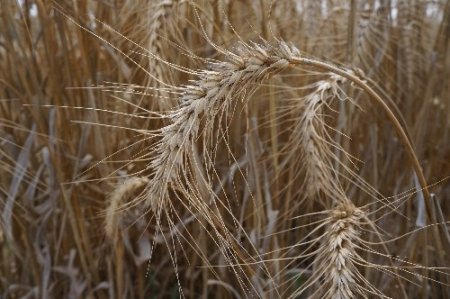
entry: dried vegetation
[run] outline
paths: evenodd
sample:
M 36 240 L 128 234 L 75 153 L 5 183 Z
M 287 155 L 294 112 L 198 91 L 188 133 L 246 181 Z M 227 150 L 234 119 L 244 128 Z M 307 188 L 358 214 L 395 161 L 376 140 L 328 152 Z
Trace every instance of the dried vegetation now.
M 75 1 L 0 0 L 0 298 L 450 298 L 450 220 L 450 75 L 450 0 L 327 0 L 275 1 L 169 0 Z

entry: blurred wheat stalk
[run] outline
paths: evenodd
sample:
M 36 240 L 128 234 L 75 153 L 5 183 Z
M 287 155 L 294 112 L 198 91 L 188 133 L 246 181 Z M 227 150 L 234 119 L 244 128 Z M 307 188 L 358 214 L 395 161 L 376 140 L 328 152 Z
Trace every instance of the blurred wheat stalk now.
M 0 1 L 0 249 L 0 292 L 3 298 L 250 298 L 387 298 L 450 298 L 449 217 L 450 185 L 445 178 L 450 174 L 450 1 L 329 0 L 279 1 L 147 1 L 141 0 L 105 1 L 8 1 Z M 410 141 L 422 169 L 415 168 L 405 141 Z M 368 90 L 377 94 L 393 114 L 390 119 Z M 423 193 L 421 171 L 430 185 Z M 396 134 L 395 128 L 404 130 L 404 136 Z

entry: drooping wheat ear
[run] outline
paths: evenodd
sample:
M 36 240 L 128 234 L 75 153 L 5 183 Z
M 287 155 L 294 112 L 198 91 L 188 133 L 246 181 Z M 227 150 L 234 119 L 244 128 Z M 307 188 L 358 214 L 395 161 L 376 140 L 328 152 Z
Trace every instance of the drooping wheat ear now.
M 368 292 L 379 295 L 379 293 L 363 276 L 359 271 L 357 267 L 363 260 L 356 251 L 361 241 L 359 232 L 361 224 L 364 220 L 364 212 L 348 200 L 346 202 L 338 204 L 330 213 L 326 221 L 328 223 L 323 235 L 319 238 L 320 242 L 315 259 L 313 263 L 314 268 L 312 275 L 303 286 L 292 295 L 292 297 L 298 296 L 309 288 L 315 288 L 310 297 L 311 298 L 349 299 L 352 298 L 366 298 Z
M 346 198 L 333 167 L 334 155 L 331 144 L 335 147 L 340 147 L 333 142 L 327 131 L 324 116 L 324 106 L 328 105 L 330 101 L 336 98 L 342 99 L 343 92 L 339 85 L 347 81 L 345 78 L 335 74 L 330 74 L 328 78 L 313 84 L 313 90 L 310 94 L 306 95 L 302 102 L 303 110 L 296 125 L 292 138 L 294 146 L 299 148 L 303 153 L 303 158 L 301 162 L 305 170 L 305 174 L 304 189 L 306 194 L 305 198 L 312 200 L 317 198 L 321 192 L 327 199 L 334 198 L 341 202 Z M 331 205 L 323 203 L 326 207 Z
M 148 178 L 142 177 L 132 177 L 127 179 L 112 192 L 110 196 L 110 201 L 109 205 L 106 210 L 105 223 L 105 228 L 106 236 L 110 238 L 114 238 L 119 225 L 119 217 L 121 217 L 121 213 L 120 208 L 123 204 L 126 201 L 140 189 L 146 186 L 149 182 Z
M 161 129 L 161 139 L 154 150 L 156 158 L 151 162 L 151 167 L 154 171 L 153 178 L 147 189 L 147 200 L 158 217 L 167 195 L 169 185 L 181 183 L 179 178 L 190 173 L 185 167 L 188 162 L 190 155 L 202 128 L 203 139 L 208 142 L 216 117 L 226 112 L 233 99 L 241 99 L 249 94 L 258 87 L 258 83 L 268 77 L 281 71 L 289 66 L 292 59 L 299 56 L 299 50 L 281 41 L 277 47 L 266 45 L 254 45 L 243 44 L 236 53 L 223 51 L 229 62 L 223 62 L 209 61 L 207 70 L 203 70 L 198 73 L 199 79 L 182 88 L 182 94 L 180 101 L 179 108 L 168 115 L 172 123 Z

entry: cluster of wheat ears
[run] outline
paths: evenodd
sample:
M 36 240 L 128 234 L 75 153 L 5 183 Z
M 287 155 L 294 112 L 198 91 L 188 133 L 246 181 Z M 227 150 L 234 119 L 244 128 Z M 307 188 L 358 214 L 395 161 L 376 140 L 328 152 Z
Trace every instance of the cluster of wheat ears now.
M 450 175 L 450 0 L 303 0 L 293 1 L 253 0 L 208 0 L 182 1 L 172 0 L 72 1 L 8 0 L 0 3 L 0 298 L 450 298 L 450 204 L 450 187 L 445 176 Z

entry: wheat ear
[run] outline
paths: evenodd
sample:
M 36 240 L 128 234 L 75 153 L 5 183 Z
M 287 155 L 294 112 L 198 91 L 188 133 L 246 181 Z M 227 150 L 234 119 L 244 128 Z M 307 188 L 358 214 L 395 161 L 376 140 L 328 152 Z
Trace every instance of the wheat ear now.
M 106 210 L 105 223 L 105 228 L 106 236 L 112 239 L 114 238 L 116 233 L 119 226 L 120 208 L 126 200 L 127 201 L 138 190 L 146 186 L 149 182 L 148 178 L 142 177 L 131 177 L 127 179 L 114 190 L 113 191 L 110 196 L 109 205 Z
M 152 182 L 147 189 L 147 200 L 158 216 L 164 201 L 167 197 L 167 189 L 170 184 L 177 184 L 182 176 L 189 172 L 184 167 L 200 133 L 202 121 L 205 140 L 207 140 L 216 116 L 226 111 L 233 99 L 243 98 L 257 88 L 257 84 L 266 78 L 281 71 L 289 66 L 293 57 L 299 56 L 298 50 L 281 42 L 278 47 L 274 47 L 266 45 L 243 45 L 239 48 L 237 53 L 224 52 L 229 62 L 221 62 L 209 61 L 207 70 L 199 71 L 199 79 L 182 88 L 182 95 L 180 99 L 180 107 L 168 115 L 172 123 L 161 129 L 161 139 L 154 150 L 156 158 L 151 162 L 151 167 L 154 171 Z
M 150 12 L 149 19 L 150 26 L 149 30 L 150 34 L 148 42 L 148 46 L 149 52 L 153 54 L 149 59 L 149 72 L 158 80 L 151 80 L 150 87 L 154 89 L 157 97 L 159 97 L 157 102 L 161 111 L 166 111 L 173 107 L 174 104 L 168 95 L 168 93 L 163 91 L 161 82 L 165 82 L 165 77 L 166 79 L 165 73 L 169 72 L 168 68 L 158 60 L 154 58 L 155 56 L 164 59 L 164 42 L 160 35 L 162 33 L 162 29 L 169 26 L 171 19 L 169 16 L 175 4 L 175 1 L 169 0 L 163 0 L 161 1 L 156 1 L 156 4 L 151 6 L 149 12 Z
M 298 148 L 302 151 L 304 156 L 301 162 L 305 170 L 305 198 L 312 199 L 316 199 L 322 193 L 327 198 L 333 198 L 339 202 L 341 202 L 346 199 L 345 195 L 338 181 L 332 162 L 335 158 L 332 150 L 330 144 L 336 147 L 340 145 L 334 144 L 327 131 L 324 116 L 324 106 L 328 105 L 330 100 L 343 97 L 339 86 L 348 80 L 338 75 L 330 74 L 328 78 L 317 82 L 312 86 L 313 91 L 304 97 L 302 102 L 303 110 L 298 120 L 292 137 L 294 148 Z M 322 202 L 324 206 L 329 207 L 332 205 Z
M 385 297 L 377 289 L 370 284 L 359 271 L 357 266 L 365 263 L 363 258 L 356 252 L 362 242 L 359 232 L 363 222 L 367 220 L 364 211 L 354 206 L 352 202 L 348 200 L 337 205 L 330 213 L 328 217 L 325 221 L 327 226 L 323 235 L 316 239 L 319 246 L 316 252 L 316 256 L 313 265 L 313 274 L 291 297 L 293 298 L 299 296 L 308 289 L 316 287 L 311 293 L 309 298 L 349 299 L 354 298 L 367 298 L 369 293 L 378 297 Z
M 358 281 L 362 276 L 358 271 L 356 267 L 355 259 L 357 255 L 355 250 L 356 246 L 359 242 L 359 231 L 358 229 L 363 212 L 355 207 L 350 201 L 340 205 L 332 211 L 330 217 L 330 223 L 325 236 L 324 243 L 321 247 L 316 259 L 318 264 L 317 269 L 322 272 L 324 276 L 324 280 L 319 287 L 325 291 L 324 297 L 329 298 L 353 298 L 357 294 L 365 296 L 363 289 L 359 286 Z

